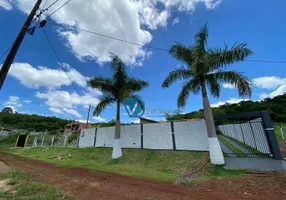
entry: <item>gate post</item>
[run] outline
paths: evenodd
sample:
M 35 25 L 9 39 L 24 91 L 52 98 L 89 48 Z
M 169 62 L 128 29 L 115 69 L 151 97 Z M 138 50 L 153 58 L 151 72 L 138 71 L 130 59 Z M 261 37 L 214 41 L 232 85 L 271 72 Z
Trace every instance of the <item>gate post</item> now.
M 281 160 L 282 158 L 278 143 L 273 126 L 271 118 L 269 112 L 265 111 L 262 111 L 261 114 L 262 122 L 265 132 L 266 136 L 269 146 L 269 147 L 274 159 Z

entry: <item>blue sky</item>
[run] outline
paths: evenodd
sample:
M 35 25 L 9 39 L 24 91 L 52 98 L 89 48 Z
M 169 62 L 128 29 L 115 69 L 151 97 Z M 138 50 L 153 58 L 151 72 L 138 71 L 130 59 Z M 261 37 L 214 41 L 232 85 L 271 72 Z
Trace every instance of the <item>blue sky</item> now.
M 85 82 L 88 78 L 96 75 L 111 76 L 109 62 L 109 51 L 116 53 L 127 63 L 127 70 L 130 75 L 148 81 L 150 86 L 139 94 L 144 98 L 147 110 L 152 109 L 156 113 L 146 114 L 148 118 L 162 119 L 163 115 L 160 111 L 175 110 L 177 97 L 182 83 L 178 82 L 168 89 L 161 90 L 161 83 L 169 72 L 182 64 L 163 51 L 145 48 L 149 45 L 167 49 L 177 41 L 187 45 L 192 45 L 195 33 L 207 22 L 209 22 L 209 36 L 208 43 L 209 47 L 222 46 L 226 41 L 230 46 L 236 42 L 247 42 L 255 54 L 248 60 L 270 60 L 285 61 L 286 27 L 284 26 L 286 17 L 285 9 L 286 5 L 285 0 L 278 0 L 274 2 L 266 0 L 239 1 L 223 0 L 184 0 L 170 1 L 158 0 L 132 1 L 126 0 L 118 1 L 112 0 L 100 1 L 92 0 L 83 2 L 78 0 L 73 0 L 52 16 L 45 29 L 59 56 L 64 65 L 60 66 L 42 31 L 38 28 L 33 36 L 26 35 L 9 74 L 1 91 L 0 100 L 1 107 L 10 106 L 19 112 L 46 115 L 52 115 L 69 119 L 84 120 L 86 116 L 88 103 L 94 108 L 99 101 L 100 92 L 87 87 Z M 252 100 L 259 100 L 264 98 L 277 96 L 286 92 L 286 75 L 285 64 L 246 62 L 234 64 L 228 68 L 243 72 L 254 84 Z M 0 54 L 12 44 L 35 0 L 0 0 L 0 22 L 2 26 L 0 34 Z M 222 85 L 220 99 L 210 97 L 210 101 L 213 106 L 217 106 L 226 102 L 233 103 L 241 101 L 236 90 L 229 85 Z M 74 25 L 110 36 L 139 43 L 146 46 L 141 47 L 120 42 L 83 32 L 76 31 L 60 25 L 60 23 Z M 183 112 L 189 112 L 202 108 L 201 95 L 191 95 Z M 91 121 L 110 121 L 115 115 L 115 107 L 110 107 Z M 66 0 L 61 0 L 48 10 L 43 18 L 61 5 Z M 137 120 L 136 118 L 129 118 L 123 107 L 122 121 L 127 122 Z M 79 92 L 79 96 L 67 76 L 63 70 L 67 72 Z M 48 0 L 46 5 L 50 5 L 54 0 Z M 5 60 L 1 58 L 0 65 Z

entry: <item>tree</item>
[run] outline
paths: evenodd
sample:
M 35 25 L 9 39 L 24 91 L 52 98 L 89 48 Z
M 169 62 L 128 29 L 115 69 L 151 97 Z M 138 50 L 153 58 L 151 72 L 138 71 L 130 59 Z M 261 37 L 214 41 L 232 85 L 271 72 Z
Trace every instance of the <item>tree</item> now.
M 13 109 L 10 107 L 6 107 L 2 109 L 2 113 L 13 113 Z
M 104 78 L 100 76 L 96 76 L 88 80 L 88 85 L 92 87 L 100 90 L 104 95 L 100 98 L 100 103 L 96 107 L 92 114 L 97 116 L 107 107 L 115 103 L 117 111 L 116 112 L 115 130 L 113 151 L 112 156 L 113 160 L 122 156 L 120 141 L 120 104 L 127 98 L 136 98 L 140 99 L 141 98 L 134 93 L 138 92 L 148 86 L 148 82 L 130 77 L 128 75 L 126 71 L 125 66 L 118 56 L 112 54 L 111 59 L 111 70 L 113 74 L 112 78 Z
M 253 53 L 248 47 L 246 43 L 236 43 L 230 48 L 226 45 L 221 48 L 206 48 L 208 33 L 207 25 L 204 25 L 195 36 L 195 44 L 189 47 L 177 42 L 177 43 L 170 48 L 169 53 L 178 60 L 183 62 L 186 66 L 183 66 L 169 73 L 162 85 L 163 88 L 167 88 L 176 81 L 179 80 L 185 81 L 177 100 L 177 106 L 180 108 L 185 107 L 188 98 L 191 92 L 197 94 L 201 92 L 203 100 L 204 117 L 206 124 L 209 141 L 209 147 L 211 162 L 214 164 L 224 164 L 224 158 L 217 138 L 212 111 L 208 99 L 207 88 L 213 96 L 218 98 L 220 94 L 220 83 L 226 83 L 231 84 L 234 88 L 238 89 L 239 96 L 244 97 L 251 97 L 251 88 L 248 80 L 242 73 L 234 71 L 226 71 L 225 68 L 230 64 L 244 60 Z

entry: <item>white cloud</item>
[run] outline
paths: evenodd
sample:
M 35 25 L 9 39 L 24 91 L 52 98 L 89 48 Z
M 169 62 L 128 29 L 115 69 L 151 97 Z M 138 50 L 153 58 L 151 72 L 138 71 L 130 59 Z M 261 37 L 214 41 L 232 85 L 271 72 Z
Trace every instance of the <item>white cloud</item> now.
M 62 110 L 60 108 L 50 107 L 49 110 L 54 113 L 59 114 L 64 114 Z
M 72 108 L 60 108 L 50 107 L 49 110 L 54 113 L 58 114 L 67 115 L 65 114 L 70 115 L 72 115 L 76 117 L 81 118 L 82 116 L 78 111 Z
M 227 83 L 225 83 L 222 85 L 224 87 L 222 88 L 235 89 L 235 85 Z
M 77 110 L 70 108 L 64 108 L 61 110 L 68 114 L 70 114 L 79 118 L 83 117 L 82 116 Z
M 149 43 L 153 38 L 149 30 L 154 30 L 160 27 L 166 27 L 168 19 L 171 15 L 173 9 L 193 12 L 196 6 L 200 3 L 204 4 L 207 9 L 214 9 L 222 0 L 119 0 L 108 0 L 102 1 L 94 0 L 84 1 L 74 0 L 67 4 L 51 17 L 55 22 L 59 24 L 63 23 L 71 25 L 75 25 L 85 29 L 97 32 L 106 35 L 126 40 L 145 45 Z M 76 57 L 81 60 L 92 60 L 101 63 L 109 61 L 109 51 L 119 55 L 127 64 L 134 64 L 141 65 L 143 60 L 150 55 L 147 50 L 139 46 L 124 43 L 77 30 L 73 30 L 63 26 L 57 29 L 59 35 L 66 41 L 67 45 Z M 17 7 L 27 14 L 29 13 L 35 1 L 33 0 L 16 0 Z M 55 7 L 63 4 L 66 0 L 59 0 Z M 51 8 L 46 13 L 47 15 L 55 10 Z
M 252 80 L 254 85 L 257 87 L 265 89 L 274 89 L 282 85 L 286 84 L 286 78 L 282 78 L 274 76 L 264 76 L 266 77 L 261 77 L 255 78 Z
M 6 107 L 8 107 L 12 108 L 12 109 L 14 112 L 18 110 L 18 108 L 22 107 L 23 106 L 21 102 L 20 101 L 19 97 L 15 96 L 10 96 L 8 100 L 2 104 Z
M 23 100 L 24 103 L 29 104 L 33 102 L 30 100 Z
M 172 22 L 173 27 L 174 25 L 179 23 L 180 21 L 178 17 L 176 17 Z
M 264 93 L 260 94 L 259 98 L 261 99 L 268 98 L 273 98 L 277 96 L 282 95 L 286 93 L 286 84 L 283 85 L 279 87 L 275 90 L 269 94 Z
M 60 86 L 64 85 L 68 86 L 71 85 L 71 81 L 72 81 L 78 84 L 79 86 L 84 87 L 86 86 L 86 82 L 87 78 L 85 77 L 80 73 L 76 70 L 70 67 L 64 72 L 63 70 L 59 69 L 53 69 L 47 68 L 42 66 L 34 67 L 27 63 L 14 63 L 11 67 L 9 75 L 15 78 L 20 81 L 20 83 L 27 87 L 35 89 L 37 89 L 41 87 L 54 88 L 60 87 Z
M 230 100 L 224 101 L 220 101 L 216 103 L 211 104 L 210 106 L 213 107 L 218 107 L 227 103 L 229 104 L 233 104 L 238 103 L 242 101 L 247 101 L 251 99 L 244 99 L 232 98 L 228 99 Z
M 76 106 L 82 106 L 86 108 L 87 107 L 90 105 L 92 106 L 96 106 L 99 102 L 99 99 L 96 98 L 90 95 L 84 95 L 80 96 L 76 93 L 70 93 L 66 91 L 58 90 L 54 90 L 56 91 L 49 91 L 41 93 L 42 92 L 36 92 L 36 94 L 35 96 L 40 99 L 47 99 L 46 104 L 51 107 L 58 108 L 73 108 Z
M 9 0 L 0 0 L 0 7 L 4 8 L 4 9 L 9 11 L 13 9 L 12 8 L 11 1 Z
M 8 101 L 4 102 L 4 104 L 2 105 L 10 107 L 12 106 L 17 107 L 22 107 L 22 104 L 20 102 L 19 97 L 15 96 L 10 96 Z
M 103 118 L 99 116 L 93 116 L 92 119 L 96 121 L 94 122 L 106 122 L 106 119 Z
M 177 7 L 179 11 L 194 11 L 198 3 L 200 3 L 204 4 L 207 9 L 214 9 L 223 1 L 221 0 L 159 0 L 164 3 L 166 7 Z

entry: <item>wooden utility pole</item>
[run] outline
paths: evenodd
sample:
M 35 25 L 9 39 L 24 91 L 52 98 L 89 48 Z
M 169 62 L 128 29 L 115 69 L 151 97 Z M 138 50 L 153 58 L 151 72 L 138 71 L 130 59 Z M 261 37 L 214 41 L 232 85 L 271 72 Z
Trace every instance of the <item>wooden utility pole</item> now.
M 2 87 L 6 77 L 8 73 L 12 63 L 23 40 L 27 31 L 28 30 L 33 19 L 42 1 L 43 0 L 37 0 L 37 1 L 29 15 L 26 20 L 22 28 L 12 46 L 2 66 L 0 73 L 0 91 Z
M 86 128 L 88 128 L 88 125 L 90 112 L 91 105 L 89 105 L 88 113 L 86 125 Z

